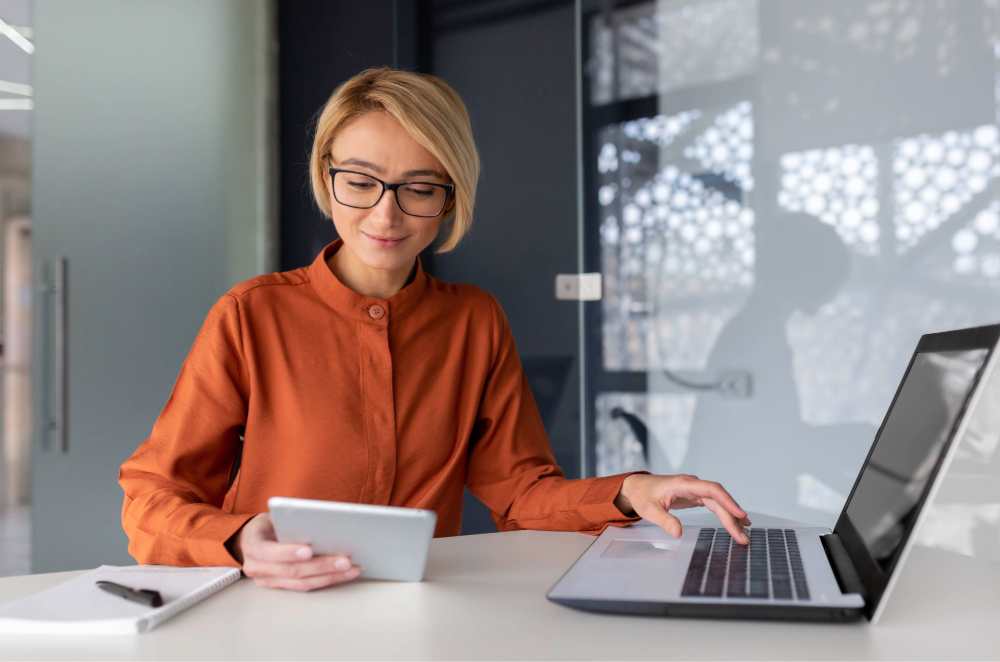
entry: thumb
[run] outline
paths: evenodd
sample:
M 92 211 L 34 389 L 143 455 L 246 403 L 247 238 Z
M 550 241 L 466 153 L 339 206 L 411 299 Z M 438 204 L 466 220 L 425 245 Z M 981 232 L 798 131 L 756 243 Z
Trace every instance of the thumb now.
M 276 533 L 269 513 L 261 513 L 261 532 L 266 540 L 275 541 L 277 540 Z
M 662 507 L 656 506 L 651 513 L 644 514 L 644 518 L 651 521 L 676 538 L 680 538 L 682 534 L 682 526 L 679 520 Z
M 251 520 L 252 526 L 247 526 L 245 537 L 251 540 L 276 541 L 276 536 L 269 513 L 261 513 Z

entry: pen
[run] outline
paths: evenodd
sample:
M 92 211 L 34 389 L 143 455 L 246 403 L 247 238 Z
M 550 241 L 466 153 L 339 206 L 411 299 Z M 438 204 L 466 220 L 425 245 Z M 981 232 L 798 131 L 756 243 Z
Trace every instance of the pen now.
M 134 589 L 109 581 L 97 581 L 96 586 L 101 589 L 125 599 L 147 605 L 155 608 L 162 606 L 163 602 L 161 596 L 158 591 L 146 589 Z

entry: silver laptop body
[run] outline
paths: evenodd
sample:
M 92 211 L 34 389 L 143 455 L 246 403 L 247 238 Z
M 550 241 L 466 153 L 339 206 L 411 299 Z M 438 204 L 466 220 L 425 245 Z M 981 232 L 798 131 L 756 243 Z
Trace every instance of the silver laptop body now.
M 721 526 L 686 526 L 680 540 L 649 523 L 605 530 L 549 592 L 550 601 L 585 610 L 675 616 L 827 621 L 878 620 L 909 551 L 916 530 L 977 407 L 997 407 L 1000 381 L 994 376 L 1000 325 L 923 335 L 833 531 L 822 527 L 750 528 L 751 545 L 738 545 Z

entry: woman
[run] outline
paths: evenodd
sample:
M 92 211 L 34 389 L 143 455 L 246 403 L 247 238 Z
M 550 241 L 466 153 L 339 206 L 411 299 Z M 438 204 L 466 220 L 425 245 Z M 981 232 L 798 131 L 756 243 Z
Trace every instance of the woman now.
M 441 250 L 452 250 L 470 228 L 479 164 L 467 113 L 458 95 L 438 78 L 383 68 L 364 72 L 341 85 L 329 99 L 318 121 L 310 164 L 313 193 L 322 212 L 332 219 L 341 238 L 325 248 L 308 268 L 256 277 L 232 289 L 212 307 L 150 437 L 121 468 L 119 481 L 124 490 L 123 525 L 130 539 L 129 552 L 141 563 L 177 565 L 239 565 L 262 586 L 309 590 L 354 579 L 359 571 L 347 558 L 313 555 L 309 546 L 277 544 L 267 511 L 267 499 L 273 495 L 435 509 L 438 537 L 459 534 L 464 484 L 489 507 L 499 530 L 538 529 L 596 532 L 645 517 L 678 536 L 682 527 L 667 509 L 706 505 L 740 541 L 747 516 L 721 486 L 688 476 L 625 475 L 568 481 L 557 467 L 523 373 L 507 322 L 495 298 L 475 287 L 441 282 L 423 273 L 418 256 L 448 223 Z

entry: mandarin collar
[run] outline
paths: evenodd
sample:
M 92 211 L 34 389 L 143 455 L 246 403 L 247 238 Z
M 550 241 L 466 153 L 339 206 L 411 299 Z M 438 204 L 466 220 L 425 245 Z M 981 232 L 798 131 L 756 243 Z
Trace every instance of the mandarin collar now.
M 322 250 L 308 269 L 309 279 L 323 301 L 337 312 L 356 321 L 382 326 L 398 321 L 413 311 L 421 300 L 426 285 L 427 277 L 423 270 L 419 255 L 417 259 L 417 269 L 414 279 L 400 291 L 387 298 L 376 298 L 363 295 L 348 288 L 337 278 L 327 264 L 327 259 L 343 245 L 343 239 L 337 239 Z M 370 312 L 373 306 L 381 306 L 385 313 L 381 318 L 374 318 Z

